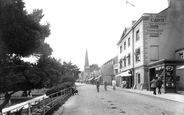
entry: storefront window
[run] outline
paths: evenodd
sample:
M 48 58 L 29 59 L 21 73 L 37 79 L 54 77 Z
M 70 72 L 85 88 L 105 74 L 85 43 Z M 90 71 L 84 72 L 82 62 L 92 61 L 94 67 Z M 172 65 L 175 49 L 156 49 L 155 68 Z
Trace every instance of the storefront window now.
M 165 75 L 166 83 L 166 87 L 174 87 L 174 66 L 169 65 L 165 67 Z
M 166 86 L 169 87 L 174 87 L 174 83 L 173 76 L 168 77 L 167 75 L 166 80 Z

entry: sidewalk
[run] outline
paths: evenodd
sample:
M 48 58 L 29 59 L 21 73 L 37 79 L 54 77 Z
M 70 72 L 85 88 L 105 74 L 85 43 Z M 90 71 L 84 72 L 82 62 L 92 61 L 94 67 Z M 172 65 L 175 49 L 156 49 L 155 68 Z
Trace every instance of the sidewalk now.
M 142 90 L 134 89 L 129 89 L 118 87 L 115 88 L 118 90 L 120 90 L 132 93 L 136 93 L 140 94 L 154 97 L 159 98 L 165 99 L 178 102 L 184 103 L 184 95 L 175 93 L 162 93 L 161 95 L 157 94 L 158 95 L 153 95 L 153 92 L 151 91 Z M 108 86 L 108 88 L 113 88 L 110 86 Z

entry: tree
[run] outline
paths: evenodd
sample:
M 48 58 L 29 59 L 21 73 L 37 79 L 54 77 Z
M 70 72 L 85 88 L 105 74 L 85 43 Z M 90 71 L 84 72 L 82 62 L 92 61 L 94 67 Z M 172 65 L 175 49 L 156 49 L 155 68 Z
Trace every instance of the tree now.
M 62 82 L 64 82 L 68 80 L 74 82 L 80 77 L 78 76 L 80 72 L 78 67 L 75 65 L 74 65 L 70 62 L 68 63 L 64 61 L 62 67 L 63 65 L 63 71 L 64 71 L 62 75 L 63 76 L 64 76 L 62 80 Z
M 52 52 L 52 49 L 49 44 L 45 43 L 45 38 L 50 35 L 50 23 L 42 24 L 40 22 L 44 15 L 42 10 L 33 10 L 33 12 L 28 14 L 24 7 L 24 2 L 21 0 L 0 0 L 0 93 L 5 95 L 5 100 L 0 106 L 0 113 L 6 105 L 11 97 L 11 95 L 18 91 L 22 91 L 27 92 L 27 90 L 43 88 L 44 87 L 52 87 L 65 82 L 72 81 L 73 84 L 77 78 L 80 72 L 77 66 L 72 64 L 71 62 L 67 63 L 65 62 L 61 63 L 60 59 L 58 60 L 51 56 Z M 31 57 L 29 56 L 33 56 L 37 58 L 37 63 L 32 63 L 26 62 L 22 59 L 26 57 Z
M 50 36 L 50 24 L 41 24 L 40 22 L 43 17 L 42 10 L 35 10 L 31 13 L 29 15 L 25 9 L 24 2 L 21 0 L 0 0 L 0 93 L 3 93 L 5 96 L 5 100 L 0 106 L 0 113 L 8 102 L 12 94 L 18 91 L 22 91 L 31 89 L 44 87 L 47 80 L 45 73 L 38 68 L 37 65 L 29 63 L 22 61 L 22 57 L 28 57 L 32 55 L 40 57 L 41 56 L 47 56 L 51 55 L 52 50 L 48 44 L 44 43 L 46 37 Z

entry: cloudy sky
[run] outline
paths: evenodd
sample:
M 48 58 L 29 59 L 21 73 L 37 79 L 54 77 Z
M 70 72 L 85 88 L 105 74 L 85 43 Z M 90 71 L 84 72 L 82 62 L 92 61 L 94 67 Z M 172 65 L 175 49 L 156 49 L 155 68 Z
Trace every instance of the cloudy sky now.
M 51 25 L 51 34 L 46 40 L 51 46 L 54 51 L 53 56 L 64 61 L 71 62 L 77 65 L 82 71 L 84 68 L 85 52 L 88 51 L 89 64 L 97 64 L 100 66 L 107 61 L 117 55 L 117 47 L 116 45 L 122 34 L 124 28 L 130 26 L 131 21 L 139 19 L 143 13 L 157 13 L 167 8 L 168 4 L 167 0 L 128 0 L 131 4 L 126 4 L 125 0 L 51 0 L 25 0 L 27 10 L 31 11 L 36 8 L 43 9 L 45 16 L 43 22 L 48 21 Z M 131 5 L 132 3 L 134 7 Z

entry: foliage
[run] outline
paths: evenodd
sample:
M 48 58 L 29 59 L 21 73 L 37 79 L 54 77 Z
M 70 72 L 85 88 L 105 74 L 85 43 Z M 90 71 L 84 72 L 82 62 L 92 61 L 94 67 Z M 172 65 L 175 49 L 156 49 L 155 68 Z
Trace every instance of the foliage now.
M 71 82 L 66 82 L 59 84 L 56 86 L 48 90 L 47 90 L 46 94 L 47 96 L 60 91 L 66 88 L 72 87 L 73 83 Z
M 44 43 L 45 38 L 49 36 L 50 34 L 50 28 L 49 30 L 50 25 L 48 23 L 44 25 L 40 24 L 40 20 L 43 18 L 42 10 L 34 10 L 33 13 L 29 14 L 27 12 L 24 8 L 24 2 L 21 1 L 23 0 L 0 0 L 0 68 L 0 93 L 3 93 L 5 96 L 5 100 L 0 106 L 0 112 L 4 106 L 5 107 L 11 96 L 11 95 L 17 91 L 25 90 L 44 87 L 44 78 L 45 76 L 43 72 L 40 72 L 39 68 L 38 68 L 34 65 L 30 63 L 25 62 L 21 60 L 23 57 L 27 57 L 31 55 L 42 55 L 42 53 L 49 55 L 52 50 L 51 49 L 48 45 Z M 45 49 L 47 50 L 42 50 Z M 46 52 L 49 51 L 48 53 Z
M 27 13 L 25 9 L 24 2 L 21 0 L 0 0 L 0 93 L 5 95 L 5 100 L 0 106 L 0 113 L 8 102 L 12 94 L 18 91 L 22 91 L 27 92 L 27 90 L 44 88 L 45 87 L 52 87 L 56 86 L 61 83 L 68 81 L 74 83 L 77 78 L 80 72 L 77 66 L 72 64 L 70 61 L 69 63 L 65 62 L 61 63 L 60 61 L 53 57 L 51 57 L 53 51 L 49 44 L 45 43 L 45 38 L 50 35 L 50 23 L 42 24 L 40 22 L 44 16 L 42 10 L 36 9 L 31 13 Z M 22 59 L 26 57 L 31 57 L 29 56 L 34 56 L 39 60 L 35 63 L 26 62 Z

